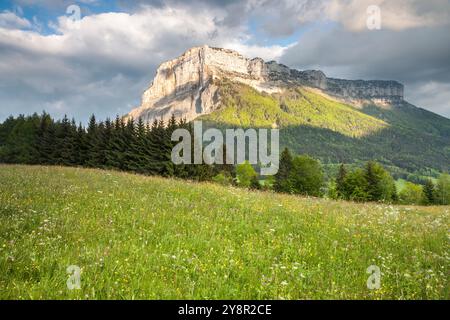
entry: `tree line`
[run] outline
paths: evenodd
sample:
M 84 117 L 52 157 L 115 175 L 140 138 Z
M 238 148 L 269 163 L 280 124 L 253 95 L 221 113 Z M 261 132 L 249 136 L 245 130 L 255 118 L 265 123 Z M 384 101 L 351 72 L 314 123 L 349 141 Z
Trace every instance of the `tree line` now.
M 209 180 L 220 168 L 206 165 L 176 166 L 171 162 L 171 152 L 174 144 L 171 140 L 172 132 L 178 128 L 192 130 L 190 124 L 183 120 L 177 121 L 173 116 L 166 124 L 162 121 L 156 121 L 151 124 L 146 124 L 141 120 L 136 122 L 131 119 L 127 121 L 117 116 L 115 120 L 97 121 L 94 115 L 90 118 L 87 128 L 70 120 L 66 116 L 61 120 L 55 121 L 46 112 L 41 115 L 10 117 L 0 126 L 0 162 L 6 163 L 52 165 L 73 166 L 131 171 L 141 174 L 151 175 L 187 177 L 199 180 Z
M 429 178 L 424 185 L 406 182 L 399 192 L 391 174 L 380 164 L 374 161 L 368 161 L 363 168 L 358 168 L 350 170 L 342 163 L 336 176 L 326 184 L 323 177 L 323 172 L 319 161 L 304 155 L 293 157 L 290 151 L 286 148 L 281 154 L 279 171 L 275 177 L 274 190 L 278 192 L 308 195 L 320 197 L 325 195 L 333 199 L 339 199 L 360 202 L 377 202 L 407 204 L 436 205 L 450 205 L 450 174 L 442 173 L 435 183 Z
M 326 196 L 330 198 L 364 202 L 368 201 L 392 203 L 417 204 L 450 204 L 450 176 L 443 173 L 436 183 L 430 180 L 423 186 L 407 182 L 399 193 L 391 175 L 378 163 L 370 161 L 362 168 L 349 170 L 342 164 L 337 175 L 333 180 L 326 183 L 321 162 L 306 155 L 293 156 L 287 148 L 281 154 L 278 174 L 261 180 L 254 167 L 247 162 L 236 166 L 225 164 L 213 164 L 175 165 L 171 160 L 171 152 L 176 143 L 171 140 L 172 132 L 180 127 L 193 132 L 191 124 L 183 120 L 176 120 L 174 116 L 166 123 L 161 120 L 149 124 L 131 119 L 126 121 L 118 116 L 113 120 L 97 121 L 93 114 L 86 127 L 66 117 L 56 121 L 45 112 L 41 115 L 10 117 L 0 124 L 0 162 L 5 163 L 74 166 L 129 171 L 141 174 L 183 178 L 200 181 L 208 181 L 254 189 L 268 189 L 278 192 L 319 197 Z M 224 158 L 227 153 L 224 146 Z

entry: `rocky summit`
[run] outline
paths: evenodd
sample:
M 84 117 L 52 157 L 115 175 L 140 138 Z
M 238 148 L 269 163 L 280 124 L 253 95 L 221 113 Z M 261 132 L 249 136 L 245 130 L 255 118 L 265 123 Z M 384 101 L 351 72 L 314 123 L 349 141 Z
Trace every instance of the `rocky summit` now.
M 232 50 L 203 46 L 189 49 L 182 56 L 161 64 L 151 86 L 144 92 L 141 106 L 131 111 L 126 117 L 136 119 L 140 118 L 146 122 L 162 119 L 166 122 L 173 114 L 178 118 L 183 118 L 190 121 L 200 116 L 210 114 L 221 106 L 221 99 L 219 87 L 220 80 L 226 80 L 247 85 L 262 93 L 265 92 L 269 94 L 280 93 L 291 87 L 301 86 L 314 88 L 332 97 L 348 103 L 355 103 L 363 101 L 370 101 L 374 103 L 395 104 L 403 103 L 403 85 L 395 81 L 380 81 L 348 80 L 329 78 L 321 71 L 313 70 L 299 71 L 273 61 L 267 62 L 259 58 L 249 59 Z

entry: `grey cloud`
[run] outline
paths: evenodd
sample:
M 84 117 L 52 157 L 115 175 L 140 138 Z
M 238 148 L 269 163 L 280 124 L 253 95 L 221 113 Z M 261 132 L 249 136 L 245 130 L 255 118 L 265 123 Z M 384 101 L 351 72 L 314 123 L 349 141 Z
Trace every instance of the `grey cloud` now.
M 132 27 L 125 23 L 122 28 L 115 28 L 116 20 L 100 29 L 93 23 L 91 32 L 83 33 L 81 37 L 69 35 L 60 52 L 46 50 L 45 42 L 40 49 L 25 43 L 5 39 L 0 31 L 0 121 L 11 113 L 28 113 L 45 109 L 57 116 L 67 113 L 85 121 L 92 111 L 102 117 L 125 113 L 138 104 L 143 90 L 150 84 L 159 63 L 179 55 L 192 46 L 207 44 L 220 46 L 234 42 L 242 45 L 239 38 L 245 31 L 248 21 L 256 21 L 268 38 L 282 38 L 293 34 L 306 25 L 326 20 L 325 10 L 330 1 L 291 0 L 279 1 L 272 0 L 222 1 L 195 0 L 188 2 L 183 0 L 117 1 L 125 12 L 141 13 L 144 5 L 162 11 L 166 8 L 184 8 L 188 17 L 176 17 L 183 27 L 170 28 L 166 26 L 163 18 L 158 25 L 144 21 Z M 406 94 L 408 99 L 419 106 L 450 116 L 449 96 L 450 70 L 448 54 L 450 50 L 450 34 L 447 27 L 415 28 L 399 31 L 384 30 L 373 32 L 366 31 L 350 32 L 338 21 L 316 29 L 307 28 L 297 45 L 287 50 L 280 62 L 300 69 L 319 68 L 332 76 L 346 78 L 396 79 L 406 84 Z M 415 12 L 436 13 L 443 0 L 425 1 L 411 1 Z M 73 1 L 43 0 L 41 4 L 60 11 Z M 20 0 L 16 3 L 25 7 L 36 2 L 29 0 Z M 137 28 L 144 34 L 133 35 Z M 195 22 L 205 16 L 209 18 L 205 21 Z
M 164 11 L 150 11 L 135 15 L 119 14 L 87 17 L 79 31 L 68 30 L 62 21 L 59 27 L 62 34 L 57 36 L 43 36 L 31 31 L 26 32 L 15 30 L 0 29 L 0 121 L 11 114 L 40 112 L 44 109 L 58 117 L 67 114 L 81 120 L 86 121 L 89 115 L 94 112 L 101 118 L 127 113 L 139 104 L 143 91 L 149 86 L 158 65 L 164 61 L 176 57 L 190 47 L 207 43 L 219 45 L 223 41 L 228 42 L 234 33 L 223 29 L 215 30 L 211 17 L 205 17 L 203 13 L 183 11 L 173 13 Z M 216 38 L 210 38 L 210 34 L 216 32 Z
M 302 36 L 297 45 L 287 50 L 280 61 L 286 64 L 301 69 L 321 69 L 331 76 L 353 79 L 391 79 L 400 81 L 406 85 L 406 98 L 436 112 L 450 116 L 450 101 L 446 102 L 435 90 L 428 99 L 420 99 L 415 92 L 431 82 L 441 84 L 439 88 L 449 88 L 445 85 L 450 83 L 450 59 L 448 55 L 450 51 L 450 34 L 447 27 L 442 27 L 411 29 L 395 32 L 386 30 L 376 31 L 352 32 L 340 27 L 336 27 L 327 30 L 321 29 L 313 29 Z M 431 91 L 421 91 L 425 95 Z

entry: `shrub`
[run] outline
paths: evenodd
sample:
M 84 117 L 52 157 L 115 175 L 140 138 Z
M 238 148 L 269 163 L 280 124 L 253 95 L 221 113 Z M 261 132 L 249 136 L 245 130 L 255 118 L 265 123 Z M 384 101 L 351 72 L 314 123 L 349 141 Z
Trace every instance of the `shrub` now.
M 320 163 L 316 160 L 308 156 L 297 156 L 292 162 L 292 168 L 291 172 L 289 176 L 289 180 L 292 187 L 292 192 L 298 194 L 308 195 L 315 196 L 322 196 L 322 188 L 324 184 L 324 181 L 322 169 Z
M 399 202 L 402 204 L 421 204 L 422 200 L 422 193 L 423 193 L 421 185 L 418 185 L 411 182 L 406 182 L 403 188 L 399 193 Z
M 236 177 L 238 186 L 249 188 L 250 187 L 252 183 L 252 179 L 253 179 L 258 176 L 257 175 L 256 171 L 254 169 L 251 164 L 246 161 L 247 162 L 237 165 L 236 170 Z

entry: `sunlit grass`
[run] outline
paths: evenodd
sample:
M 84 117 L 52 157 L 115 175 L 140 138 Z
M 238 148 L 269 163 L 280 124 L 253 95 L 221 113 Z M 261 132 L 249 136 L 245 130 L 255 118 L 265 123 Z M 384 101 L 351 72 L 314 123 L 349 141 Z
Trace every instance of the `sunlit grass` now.
M 201 184 L 182 181 L 95 170 L 51 167 L 0 166 L 0 298 L 9 299 L 290 299 L 448 299 L 449 249 L 449 207 L 401 207 L 372 204 L 359 204 L 249 191 L 206 183 Z M 380 290 L 368 290 L 366 283 L 368 276 L 366 269 L 371 265 L 379 266 L 382 273 Z M 82 269 L 80 290 L 67 290 L 68 265 L 77 265 Z
M 305 126 L 326 129 L 337 132 L 349 137 L 359 138 L 376 133 L 388 127 L 388 123 L 368 115 L 350 106 L 323 96 L 310 89 L 301 87 L 292 88 L 281 94 L 275 95 L 265 95 L 248 86 L 240 84 L 225 82 L 221 86 L 222 107 L 215 112 L 200 118 L 204 120 L 236 127 L 271 127 L 275 123 L 282 128 L 293 126 Z

